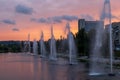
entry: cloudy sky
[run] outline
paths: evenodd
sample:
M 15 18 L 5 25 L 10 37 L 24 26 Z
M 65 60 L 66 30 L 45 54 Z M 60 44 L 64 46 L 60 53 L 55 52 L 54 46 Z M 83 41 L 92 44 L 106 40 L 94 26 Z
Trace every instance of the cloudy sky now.
M 40 35 L 41 31 L 43 31 L 45 40 L 49 39 L 50 37 L 50 28 L 52 24 L 52 27 L 53 25 L 55 38 L 59 38 L 62 34 L 63 37 L 64 33 L 64 29 L 67 22 L 69 22 L 71 26 L 71 30 L 74 34 L 75 33 L 78 31 L 77 24 L 77 20 L 80 18 L 84 18 L 87 20 L 99 20 L 99 17 L 103 6 L 104 0 L 0 0 L 0 40 L 27 40 L 27 36 L 30 32 L 31 38 L 31 40 L 35 39 L 39 40 Z M 120 0 L 111 0 L 112 14 L 113 18 L 112 21 L 119 21 L 120 13 L 120 6 L 119 4 Z

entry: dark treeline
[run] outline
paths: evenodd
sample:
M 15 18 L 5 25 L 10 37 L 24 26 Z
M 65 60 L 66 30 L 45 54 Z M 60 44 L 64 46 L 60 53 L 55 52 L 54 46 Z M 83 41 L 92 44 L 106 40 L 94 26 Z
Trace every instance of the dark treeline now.
M 0 41 L 0 53 L 14 52 L 21 52 L 21 42 L 19 41 Z
M 94 35 L 95 37 L 95 31 L 91 31 L 88 33 L 83 29 L 79 30 L 74 36 L 73 34 L 77 50 L 77 55 L 80 56 L 89 56 L 91 53 L 91 48 L 92 48 L 91 44 L 94 43 L 94 38 L 95 40 Z M 28 46 L 25 46 L 25 42 L 28 42 L 26 41 L 0 41 L 0 53 L 4 53 L 11 52 L 15 53 L 20 52 L 27 52 L 28 50 Z M 61 37 L 61 38 L 56 40 L 56 49 L 58 53 L 64 53 L 68 52 L 68 40 Z M 105 56 L 110 56 L 108 55 L 109 53 L 108 43 L 107 44 L 105 40 L 104 40 L 105 38 L 103 38 L 104 42 L 104 43 L 103 47 L 105 52 L 104 53 Z M 45 44 L 46 51 L 49 53 L 50 51 L 50 38 L 49 40 L 44 42 Z M 33 43 L 31 40 L 30 45 L 31 49 L 30 49 L 32 53 L 33 51 Z M 38 52 L 40 55 L 40 44 L 38 40 Z M 115 51 L 116 55 L 117 56 L 119 57 L 120 56 L 119 53 L 120 53 L 119 51 Z M 107 43 L 108 41 L 109 43 L 108 39 L 107 39 Z M 26 49 L 25 51 L 25 47 L 27 47 Z M 107 38 L 109 37 L 106 37 Z
M 73 34 L 75 42 L 77 47 L 75 48 L 77 48 L 78 56 L 87 56 L 89 51 L 89 47 L 88 49 L 89 45 L 89 41 L 88 36 L 85 31 L 86 30 L 82 29 L 81 30 L 74 35 Z M 25 45 L 25 42 L 27 41 L 0 41 L 0 53 L 4 53 L 11 52 L 15 53 L 20 52 L 27 52 L 28 50 L 28 48 L 26 48 L 26 51 L 25 48 L 26 47 L 29 47 Z M 61 53 L 68 52 L 68 40 L 63 38 L 59 39 L 57 39 L 56 42 L 56 49 L 58 53 Z M 44 42 L 45 44 L 45 45 L 47 52 L 50 52 L 50 44 L 49 46 L 50 38 L 49 40 Z M 32 51 L 33 47 L 33 42 L 32 41 L 30 42 L 31 52 L 34 52 Z M 40 55 L 40 45 L 38 40 L 38 52 Z

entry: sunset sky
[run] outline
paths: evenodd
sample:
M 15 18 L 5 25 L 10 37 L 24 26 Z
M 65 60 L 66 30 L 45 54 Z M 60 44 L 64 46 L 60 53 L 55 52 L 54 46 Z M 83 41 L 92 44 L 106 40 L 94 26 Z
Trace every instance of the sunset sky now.
M 54 35 L 56 39 L 60 38 L 61 34 L 63 37 L 64 33 L 64 29 L 67 22 L 69 22 L 71 27 L 71 31 L 74 33 L 76 33 L 78 28 L 77 21 L 79 18 L 84 18 L 87 20 L 99 20 L 99 17 L 103 6 L 104 0 L 0 0 L 0 41 L 5 40 L 27 40 L 27 37 L 30 32 L 31 38 L 31 42 L 34 38 L 35 39 L 39 40 L 41 31 L 43 31 L 45 40 L 48 40 L 50 37 L 50 29 L 51 25 L 53 26 L 54 30 Z M 120 21 L 120 3 L 119 5 L 120 0 L 111 0 L 112 13 L 113 19 L 112 17 L 112 21 Z

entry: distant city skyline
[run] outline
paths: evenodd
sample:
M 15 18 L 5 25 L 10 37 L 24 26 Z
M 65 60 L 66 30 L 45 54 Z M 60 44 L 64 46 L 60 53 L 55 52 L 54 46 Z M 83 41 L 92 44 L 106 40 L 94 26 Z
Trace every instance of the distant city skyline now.
M 61 34 L 64 38 L 64 31 L 63 33 L 66 23 L 68 22 L 70 23 L 71 29 L 72 32 L 75 33 L 78 31 L 78 19 L 83 18 L 87 20 L 99 20 L 99 17 L 103 6 L 104 0 L 64 0 L 0 0 L 0 12 L 1 10 L 0 17 L 0 41 L 5 40 L 27 40 L 27 37 L 30 32 L 31 41 L 32 40 L 36 39 L 38 40 L 40 39 L 40 35 L 41 31 L 43 31 L 45 40 L 48 40 L 50 37 L 50 31 L 51 23 L 54 29 L 54 34 L 56 39 L 60 38 Z M 120 13 L 119 9 L 120 5 L 119 4 L 119 0 L 111 0 L 112 15 L 112 19 L 113 23 L 115 21 L 119 22 L 120 20 Z M 52 24 L 53 23 L 55 24 Z

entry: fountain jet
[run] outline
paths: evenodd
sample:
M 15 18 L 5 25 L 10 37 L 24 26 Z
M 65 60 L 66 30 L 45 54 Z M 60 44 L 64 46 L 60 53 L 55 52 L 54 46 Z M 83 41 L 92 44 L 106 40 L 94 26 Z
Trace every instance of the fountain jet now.
M 40 49 L 41 57 L 46 57 L 46 53 L 44 41 L 44 35 L 42 31 L 41 31 L 40 44 Z
M 66 25 L 65 32 L 67 32 L 68 45 L 69 49 L 69 64 L 76 64 L 77 63 L 76 58 L 76 48 L 74 38 L 72 32 L 70 30 L 70 26 L 68 22 Z
M 97 31 L 96 34 L 95 38 L 95 42 L 91 58 L 91 63 L 92 63 L 90 71 L 90 75 L 99 75 L 104 74 L 104 68 L 103 63 L 101 64 L 98 63 L 103 61 L 103 56 L 101 55 L 102 51 L 101 53 L 101 48 L 103 44 L 102 42 L 102 38 L 103 32 L 102 25 L 99 23 L 98 27 L 96 31 Z M 109 48 L 110 52 L 109 50 L 110 54 L 110 74 L 113 74 L 113 53 L 112 38 L 112 31 L 111 16 L 111 11 L 110 0 L 105 0 L 103 9 L 102 13 L 100 17 L 100 21 L 104 21 L 104 23 L 108 22 L 106 23 L 109 24 L 109 43 L 110 47 L 109 45 L 110 50 Z
M 38 55 L 38 45 L 36 40 L 34 38 L 33 45 L 33 51 L 34 55 Z
M 53 27 L 51 25 L 51 33 L 50 46 L 50 57 L 49 55 L 50 60 L 57 60 L 56 47 L 56 43 L 53 32 Z

